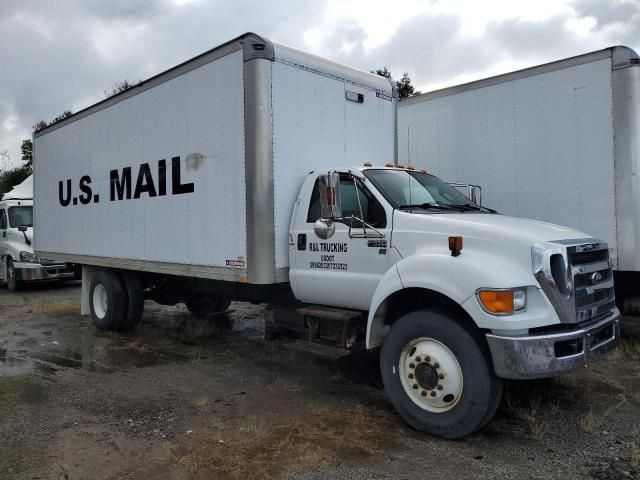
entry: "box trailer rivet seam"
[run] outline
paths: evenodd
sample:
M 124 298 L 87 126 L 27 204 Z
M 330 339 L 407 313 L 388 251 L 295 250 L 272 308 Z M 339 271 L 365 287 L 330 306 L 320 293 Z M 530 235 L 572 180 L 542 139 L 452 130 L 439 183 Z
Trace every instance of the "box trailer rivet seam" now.
M 618 344 L 618 310 L 609 301 L 611 281 L 605 244 L 573 229 L 494 214 L 435 176 L 421 170 L 381 166 L 397 159 L 398 92 L 388 79 L 323 59 L 249 33 L 141 83 L 140 87 L 93 106 L 34 135 L 37 148 L 35 183 L 37 255 L 83 264 L 81 313 L 90 314 L 97 329 L 134 329 L 141 318 L 145 298 L 170 306 L 182 302 L 195 317 L 223 312 L 232 300 L 274 304 L 272 323 L 294 335 L 287 347 L 334 359 L 355 355 L 361 350 L 378 349 L 385 392 L 403 419 L 416 429 L 449 438 L 462 438 L 489 423 L 501 399 L 503 378 L 529 379 L 560 375 L 586 364 Z M 595 290 L 607 296 L 587 302 Z M 597 269 L 595 284 L 584 283 Z

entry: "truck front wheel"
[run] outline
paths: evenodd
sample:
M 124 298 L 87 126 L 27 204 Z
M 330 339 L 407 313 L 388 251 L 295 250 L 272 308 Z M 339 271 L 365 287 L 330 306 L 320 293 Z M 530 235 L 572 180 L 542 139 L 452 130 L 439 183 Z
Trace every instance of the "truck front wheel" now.
M 8 257 L 7 262 L 7 270 L 6 274 L 7 280 L 7 287 L 10 292 L 15 292 L 21 289 L 22 283 L 18 280 L 15 268 L 12 259 Z
M 117 273 L 106 270 L 101 270 L 94 275 L 91 282 L 89 296 L 90 309 L 93 320 L 96 327 L 102 330 L 118 330 L 123 327 L 127 314 L 128 304 L 126 290 L 120 277 Z
M 478 339 L 446 313 L 430 310 L 421 310 L 404 315 L 394 323 L 384 341 L 381 352 L 381 373 L 386 392 L 397 411 L 408 424 L 418 430 L 450 439 L 461 439 L 483 426 L 493 414 L 502 394 L 502 380 L 496 377 Z

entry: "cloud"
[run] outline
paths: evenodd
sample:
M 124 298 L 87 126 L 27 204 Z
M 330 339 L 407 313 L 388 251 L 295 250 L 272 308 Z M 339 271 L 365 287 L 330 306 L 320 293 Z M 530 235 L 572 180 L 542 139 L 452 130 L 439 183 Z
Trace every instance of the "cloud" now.
M 41 119 L 49 120 L 68 108 L 75 111 L 103 98 L 103 91 L 124 78 L 133 81 L 147 78 L 247 31 L 254 31 L 275 40 L 367 70 L 388 66 L 396 77 L 407 71 L 418 88 L 426 90 L 549 61 L 617 44 L 640 47 L 640 4 L 635 0 L 537 0 L 536 4 L 506 0 L 438 0 L 408 0 L 404 9 L 379 0 L 359 0 L 347 3 L 334 0 L 311 2 L 281 0 L 259 3 L 249 0 L 225 1 L 185 0 L 61 0 L 54 2 L 22 0 L 18 2 L 0 2 L 0 151 L 8 150 L 14 159 L 19 159 L 20 141 L 31 136 L 31 126 Z
M 640 14 L 640 5 L 634 1 L 624 1 L 616 0 L 612 1 L 598 0 L 578 0 L 574 3 L 574 7 L 580 16 L 590 16 L 594 18 L 601 27 L 615 23 L 625 23 L 629 21 L 636 15 Z
M 101 0 L 70 0 L 51 2 L 24 0 L 20 2 L 0 2 L 0 151 L 8 150 L 14 161 L 18 159 L 21 140 L 30 137 L 32 126 L 41 119 L 49 120 L 66 109 L 76 111 L 102 99 L 104 90 L 110 89 L 114 83 L 126 79 L 133 81 L 147 78 L 248 31 L 254 31 L 293 45 L 302 46 L 304 32 L 312 28 L 322 12 L 322 5 L 275 0 L 261 7 L 249 0 L 227 1 L 198 1 L 181 4 L 171 0 L 135 0 L 106 2 Z

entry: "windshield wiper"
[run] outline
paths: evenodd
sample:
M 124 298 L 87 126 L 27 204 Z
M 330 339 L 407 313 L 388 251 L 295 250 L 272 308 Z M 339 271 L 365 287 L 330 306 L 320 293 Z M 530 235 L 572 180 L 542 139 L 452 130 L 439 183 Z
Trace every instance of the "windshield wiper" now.
M 465 204 L 454 204 L 450 206 L 455 207 L 469 211 L 485 211 L 489 213 L 499 213 L 495 210 L 491 209 L 487 207 L 480 206 L 476 204 L 467 203 Z
M 405 209 L 412 209 L 416 208 L 425 209 L 434 209 L 445 210 L 458 209 L 458 207 L 456 206 L 444 204 L 426 203 L 416 204 L 401 205 L 397 208 L 402 210 Z

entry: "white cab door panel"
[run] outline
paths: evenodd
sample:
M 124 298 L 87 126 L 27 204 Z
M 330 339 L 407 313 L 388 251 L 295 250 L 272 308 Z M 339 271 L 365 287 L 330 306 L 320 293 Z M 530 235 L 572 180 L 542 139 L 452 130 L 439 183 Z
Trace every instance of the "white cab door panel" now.
M 379 236 L 374 230 L 367 228 L 368 238 L 363 238 L 364 230 L 360 222 L 354 221 L 350 236 L 348 221 L 336 224 L 335 234 L 329 239 L 323 240 L 314 233 L 314 223 L 320 216 L 320 205 L 317 184 L 301 203 L 292 230 L 293 244 L 290 248 L 291 258 L 290 280 L 293 291 L 298 299 L 306 302 L 365 310 L 370 309 L 370 303 L 378 283 L 390 265 L 389 251 L 391 227 L 391 216 L 387 214 L 383 205 L 365 186 L 345 176 L 341 181 L 340 195 L 342 200 L 343 216 L 347 217 L 353 215 L 360 218 L 360 204 L 366 222 L 373 226 L 383 237 Z

